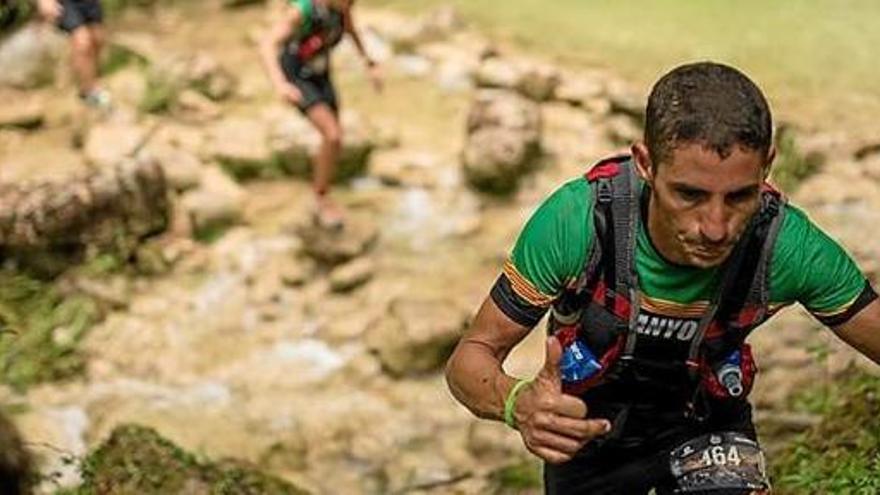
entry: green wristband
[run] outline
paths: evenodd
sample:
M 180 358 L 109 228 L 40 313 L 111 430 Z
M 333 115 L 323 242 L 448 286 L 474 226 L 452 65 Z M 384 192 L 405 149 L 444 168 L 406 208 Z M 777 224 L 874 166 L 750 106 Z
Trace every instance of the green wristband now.
M 516 429 L 516 422 L 514 416 L 514 411 L 516 400 L 524 386 L 532 382 L 532 379 L 519 379 L 510 390 L 505 400 L 504 407 L 504 422 L 512 428 Z

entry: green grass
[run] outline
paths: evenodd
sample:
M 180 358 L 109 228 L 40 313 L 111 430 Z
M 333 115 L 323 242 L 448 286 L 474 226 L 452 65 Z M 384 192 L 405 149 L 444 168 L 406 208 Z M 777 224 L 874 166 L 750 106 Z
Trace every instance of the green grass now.
M 818 172 L 821 168 L 825 158 L 815 153 L 805 154 L 800 151 L 794 134 L 789 127 L 782 126 L 777 129 L 775 140 L 777 154 L 771 170 L 772 181 L 784 192 L 792 194 L 804 180 Z
M 23 275 L 4 271 L 0 273 L 0 381 L 20 390 L 37 383 L 68 378 L 83 371 L 85 364 L 84 357 L 78 350 L 78 344 L 88 330 L 99 317 L 99 309 L 93 300 L 84 296 L 62 296 L 48 284 Z
M 628 1 L 606 0 L 511 0 L 501 2 L 482 0 L 374 0 L 367 5 L 387 6 L 415 14 L 437 5 L 452 4 L 471 22 L 481 29 L 535 51 L 547 58 L 608 67 L 646 92 L 652 82 L 668 69 L 686 61 L 710 59 L 735 65 L 750 74 L 766 91 L 778 115 L 801 124 L 815 124 L 822 118 L 830 125 L 850 124 L 872 129 L 872 117 L 880 112 L 880 72 L 874 48 L 880 44 L 880 29 L 876 28 L 880 13 L 880 3 L 873 0 L 782 0 L 774 1 L 680 0 Z
M 770 461 L 776 494 L 880 494 L 880 377 L 852 369 L 846 375 L 832 384 L 816 387 L 805 391 L 794 399 L 793 404 L 799 409 L 824 415 L 822 422 L 797 440 L 781 455 Z

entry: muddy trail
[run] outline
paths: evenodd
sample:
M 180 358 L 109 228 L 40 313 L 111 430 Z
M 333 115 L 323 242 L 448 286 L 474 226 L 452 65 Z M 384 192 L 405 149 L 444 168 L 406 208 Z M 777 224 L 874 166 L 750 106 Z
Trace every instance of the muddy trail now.
M 259 5 L 231 8 L 200 2 L 124 11 L 110 25 L 116 67 L 104 78 L 116 101 L 112 115 L 88 115 L 79 107 L 62 63 L 53 84 L 36 89 L 0 88 L 0 99 L 16 103 L 0 110 L 0 182 L 17 187 L 42 181 L 54 183 L 113 169 L 124 162 L 159 164 L 167 178 L 170 214 L 167 229 L 143 242 L 159 261 L 156 270 L 82 272 L 60 278 L 97 301 L 103 316 L 80 335 L 53 328 L 53 340 L 75 339 L 85 367 L 66 379 L 0 388 L 0 396 L 39 459 L 43 494 L 80 483 L 79 461 L 122 423 L 149 426 L 183 448 L 208 458 L 238 458 L 314 493 L 481 493 L 529 489 L 534 466 L 515 433 L 498 424 L 478 421 L 452 399 L 441 376 L 444 359 L 494 281 L 521 226 L 537 203 L 562 181 L 582 173 L 590 162 L 624 149 L 638 136 L 642 100 L 648 88 L 632 88 L 612 74 L 589 67 L 559 67 L 475 32 L 449 8 L 409 18 L 363 6 L 358 18 L 369 50 L 382 65 L 387 87 L 374 95 L 352 46 L 343 44 L 333 62 L 345 119 L 346 179 L 337 196 L 349 212 L 349 224 L 341 235 L 311 229 L 307 163 L 317 138 L 297 112 L 277 101 L 259 64 L 254 41 L 273 8 Z M 880 152 L 831 129 L 792 129 L 791 163 L 806 155 L 832 157 L 808 176 L 790 181 L 790 196 L 847 246 L 876 280 L 880 246 L 865 226 L 880 223 Z M 770 453 L 818 418 L 791 413 L 791 397 L 806 385 L 829 381 L 859 359 L 798 308 L 776 317 L 751 338 L 762 371 L 753 398 Z M 529 160 L 494 170 L 476 170 L 465 163 L 483 123 L 490 122 L 503 145 Z M 505 365 L 513 374 L 531 374 L 543 360 L 542 331 L 535 331 Z M 482 192 L 475 177 L 514 177 L 518 187 L 503 194 Z M 527 151 L 538 141 L 540 157 Z M 63 42 L 53 48 L 63 60 Z

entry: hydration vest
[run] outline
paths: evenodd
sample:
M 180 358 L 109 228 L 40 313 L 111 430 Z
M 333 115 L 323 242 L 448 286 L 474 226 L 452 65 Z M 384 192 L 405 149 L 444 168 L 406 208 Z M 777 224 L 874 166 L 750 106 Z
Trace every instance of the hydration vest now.
M 315 5 L 314 0 L 293 0 L 293 3 L 299 7 L 302 17 L 301 28 L 288 43 L 288 52 L 293 55 L 299 64 L 316 74 L 326 72 L 329 65 L 329 50 L 340 42 L 344 34 L 345 20 L 344 13 L 322 5 Z
M 552 307 L 549 331 L 558 337 L 564 348 L 578 340 L 597 356 L 602 368 L 587 379 L 563 385 L 566 392 L 583 398 L 593 416 L 611 418 L 615 432 L 621 431 L 631 409 L 637 406 L 646 417 L 656 408 L 699 421 L 707 419 L 713 411 L 708 402 L 743 401 L 750 390 L 757 370 L 745 340 L 749 333 L 769 317 L 769 267 L 776 238 L 784 216 L 784 196 L 766 183 L 762 186 L 760 207 L 720 270 L 720 284 L 694 330 L 686 358 L 677 360 L 641 356 L 637 344 L 640 340 L 637 324 L 640 310 L 639 286 L 635 264 L 636 238 L 639 230 L 641 188 L 630 156 L 624 155 L 600 161 L 585 174 L 592 190 L 593 212 L 596 236 L 579 278 L 565 290 Z M 734 398 L 719 381 L 715 373 L 729 355 L 737 351 L 741 354 L 739 360 L 743 390 Z

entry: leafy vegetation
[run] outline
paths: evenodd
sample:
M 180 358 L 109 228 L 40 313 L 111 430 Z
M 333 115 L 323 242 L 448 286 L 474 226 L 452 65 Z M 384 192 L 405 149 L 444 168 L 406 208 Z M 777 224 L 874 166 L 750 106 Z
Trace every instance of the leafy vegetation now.
M 500 468 L 491 473 L 489 477 L 495 493 L 501 494 L 524 493 L 529 493 L 536 492 L 543 486 L 542 469 L 541 464 L 536 460 L 530 459 L 507 465 Z
M 794 133 L 788 126 L 781 126 L 777 129 L 775 140 L 777 155 L 771 172 L 773 182 L 788 194 L 793 193 L 801 182 L 820 170 L 823 162 L 823 157 L 815 153 L 806 154 L 802 153 L 797 145 Z
M 307 492 L 285 481 L 234 461 L 213 462 L 201 460 L 161 436 L 153 429 L 136 425 L 123 425 L 115 428 L 107 440 L 87 456 L 80 465 L 83 481 L 79 487 L 61 491 L 56 495 L 125 495 L 129 494 L 150 495 L 161 495 L 177 493 L 208 493 L 218 495 L 306 495 Z
M 69 378 L 84 370 L 84 358 L 77 350 L 78 344 L 88 330 L 99 317 L 99 308 L 93 300 L 85 296 L 77 295 L 63 297 L 49 284 L 19 273 L 5 271 L 0 273 L 0 381 L 21 390 L 36 383 Z
M 852 368 L 843 378 L 835 382 L 806 392 L 795 399 L 795 404 L 805 410 L 823 415 L 822 422 L 793 443 L 785 452 L 771 463 L 772 475 L 775 482 L 775 493 L 786 494 L 871 494 L 880 493 L 880 378 Z

